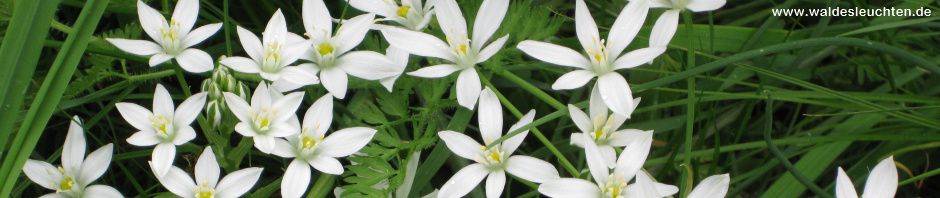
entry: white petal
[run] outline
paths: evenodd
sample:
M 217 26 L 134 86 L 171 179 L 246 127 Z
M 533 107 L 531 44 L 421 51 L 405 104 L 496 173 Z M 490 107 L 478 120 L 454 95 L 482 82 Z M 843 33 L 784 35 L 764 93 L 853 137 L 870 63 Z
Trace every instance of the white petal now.
M 519 43 L 517 47 L 525 53 L 534 58 L 545 62 L 558 65 L 585 69 L 589 68 L 591 64 L 582 54 L 575 51 L 570 48 L 550 43 L 548 43 L 537 41 L 527 40 Z
M 660 47 L 664 48 L 668 46 L 669 43 L 677 31 L 677 27 L 679 22 L 680 9 L 670 9 L 663 13 L 657 20 L 650 34 L 649 47 Z
M 610 171 L 605 162 L 596 144 L 593 139 L 590 135 L 584 134 L 582 136 L 585 150 L 586 160 L 589 169 L 595 181 L 607 181 Z M 629 179 L 629 177 L 625 177 L 625 179 Z
M 646 133 L 652 133 L 652 130 L 647 131 L 636 129 L 624 129 L 616 132 L 619 133 L 610 140 L 609 144 L 616 147 L 623 147 L 627 146 L 631 143 L 645 137 Z
M 344 171 L 341 163 L 337 159 L 327 156 L 323 155 L 319 155 L 312 159 L 308 159 L 308 163 L 315 168 L 320 171 L 327 174 L 337 175 L 341 175 Z
M 199 43 L 200 43 L 216 33 L 222 26 L 222 23 L 214 23 L 212 24 L 207 24 L 195 29 L 187 35 L 182 42 L 182 48 L 188 48 Z
M 519 146 L 523 141 L 528 134 L 529 130 L 524 130 L 518 134 L 506 140 L 501 144 L 502 150 L 508 154 L 514 153 L 514 152 Z M 511 132 L 516 130 L 520 128 L 533 122 L 535 114 L 535 110 L 533 109 L 528 112 L 528 113 L 521 117 L 519 121 L 511 126 L 507 132 Z
M 400 49 L 396 48 L 393 46 L 389 46 L 386 50 L 386 56 L 395 63 L 396 67 L 403 71 L 406 67 L 407 67 L 410 55 L 407 51 Z
M 160 140 L 158 136 L 152 131 L 139 131 L 135 133 L 130 137 L 125 140 L 132 145 L 139 146 L 152 146 L 157 144 L 161 142 L 163 140 Z
M 479 102 L 478 117 L 479 125 L 479 129 L 485 145 L 489 145 L 493 141 L 501 137 L 502 137 L 502 126 L 503 122 L 502 107 L 499 100 L 493 91 L 488 86 L 480 93 Z
M 653 182 L 658 195 L 663 196 L 671 196 L 677 193 L 678 193 L 679 190 L 677 186 L 666 184 Z
M 196 184 L 194 182 L 186 172 L 179 168 L 175 167 L 171 167 L 164 176 L 157 176 L 157 178 L 162 185 L 168 190 L 174 194 L 178 196 L 185 197 L 190 197 L 195 194 L 194 188 Z
M 71 198 L 63 194 L 49 193 L 38 198 Z
M 190 141 L 196 137 L 196 135 L 195 131 L 191 126 L 187 125 L 186 126 L 182 126 L 178 128 L 177 129 L 175 138 L 174 136 L 172 142 L 175 145 L 181 145 L 186 143 Z
M 181 33 L 187 33 L 191 30 L 197 19 L 199 10 L 199 0 L 181 0 L 177 2 L 173 12 L 172 19 L 179 23 Z
M 340 68 L 328 68 L 320 71 L 320 75 L 321 84 L 331 93 L 338 99 L 344 99 L 347 91 L 348 78 L 346 73 Z
M 180 66 L 180 67 L 189 72 L 196 73 L 201 73 L 209 71 L 213 69 L 214 65 L 213 60 L 210 55 L 203 51 L 198 49 L 191 48 L 183 51 L 183 52 L 176 56 L 176 59 Z
M 291 117 L 296 116 L 296 112 L 303 99 L 305 92 L 293 92 L 277 99 L 273 103 L 272 108 L 278 111 L 275 118 L 273 118 L 275 122 L 287 122 Z M 297 125 L 299 126 L 299 122 Z
M 570 144 L 575 145 L 582 148 L 584 147 L 584 142 L 583 133 L 572 133 L 570 139 Z
M 365 12 L 373 13 L 384 16 L 388 17 L 392 17 L 396 14 L 388 7 L 392 6 L 388 4 L 391 2 L 380 0 L 348 0 L 350 6 Z
M 280 157 L 287 158 L 292 158 L 296 157 L 296 156 L 294 152 L 294 145 L 284 139 L 280 138 L 276 138 L 275 141 L 275 148 L 273 152 L 271 153 L 273 154 Z
M 336 36 L 330 40 L 339 42 L 339 46 L 335 50 L 334 54 L 342 54 L 358 46 L 370 28 L 369 28 L 373 23 L 375 16 L 374 14 L 364 14 L 352 18 L 348 20 L 344 20 L 338 31 Z
M 694 12 L 710 11 L 719 9 L 720 8 L 726 3 L 726 0 L 690 0 L 688 5 L 686 5 L 686 8 Z
M 312 175 L 310 165 L 302 160 L 294 159 L 288 166 L 284 174 L 281 184 L 281 192 L 284 198 L 297 198 L 301 197 L 306 190 L 309 184 L 311 176 Z
M 139 40 L 124 39 L 116 38 L 106 38 L 106 40 L 115 46 L 123 51 L 133 54 L 137 55 L 146 56 L 155 54 L 159 53 L 163 51 L 162 47 L 151 41 Z
M 319 78 L 315 75 L 320 71 L 315 69 L 312 63 L 306 63 L 296 66 L 291 66 L 283 68 L 282 73 L 286 74 L 281 76 L 281 78 L 288 81 L 288 82 L 300 85 L 306 85 L 319 84 L 320 82 Z
M 252 74 L 261 72 L 260 65 L 255 61 L 249 58 L 241 57 L 235 56 L 237 57 L 227 57 L 218 61 L 223 65 L 236 71 L 243 73 L 247 73 Z
M 282 69 L 287 66 L 295 62 L 304 55 L 308 55 L 308 53 L 311 48 L 311 42 L 303 39 L 299 36 L 293 33 L 286 34 L 289 35 L 287 40 L 300 39 L 300 41 L 285 45 L 281 54 L 280 59 L 277 66 Z
M 596 86 L 599 86 L 599 90 L 601 97 L 607 105 L 614 113 L 629 117 L 632 113 L 632 108 L 634 104 L 631 90 L 625 79 L 618 73 L 614 72 L 599 77 Z
M 648 156 L 652 140 L 653 132 L 647 132 L 644 138 L 642 137 L 624 148 L 617 161 L 617 165 L 615 169 L 616 173 L 624 175 L 624 178 L 631 178 L 639 172 Z
M 442 187 L 437 197 L 445 197 L 449 198 L 456 197 L 461 197 L 467 194 L 481 182 L 489 173 L 485 165 L 477 163 L 473 163 L 463 168 L 454 174 Z
M 609 112 L 609 110 L 602 97 L 599 90 L 599 86 L 595 85 L 592 89 L 590 97 L 589 107 L 590 123 L 586 123 L 593 126 L 593 120 L 598 119 L 607 119 Z M 590 128 L 593 129 L 593 127 Z M 612 128 L 615 129 L 617 128 Z
M 111 162 L 113 151 L 113 144 L 109 144 L 106 145 L 89 154 L 87 158 L 81 166 L 81 173 L 78 179 L 78 183 L 82 185 L 87 185 L 96 180 L 102 175 L 106 172 Z
M 648 1 L 636 1 L 628 4 L 621 12 L 612 26 L 607 39 L 608 49 L 608 57 L 617 57 L 633 40 L 639 31 L 645 21 L 649 9 L 649 5 Z
M 441 65 L 436 65 L 424 67 L 412 72 L 406 73 L 409 75 L 421 77 L 426 78 L 439 78 L 447 76 L 461 69 L 459 66 L 452 64 L 439 64 Z
M 156 146 L 153 150 L 152 157 L 152 163 L 154 174 L 158 177 L 164 177 L 172 166 L 173 162 L 175 158 L 176 150 L 175 145 L 168 143 L 161 143 Z
M 449 45 L 445 43 L 436 37 L 426 33 L 398 28 L 389 28 L 382 30 L 382 33 L 389 44 L 398 48 L 406 51 L 411 54 L 421 56 L 439 58 L 451 61 L 455 61 L 455 54 L 450 50 Z
M 608 168 L 614 168 L 616 165 L 616 157 L 617 159 L 616 153 L 613 147 L 609 145 L 598 145 L 597 148 L 603 159 Z
M 593 72 L 586 70 L 575 70 L 565 74 L 558 78 L 552 86 L 552 89 L 557 90 L 567 90 L 579 88 L 583 86 L 596 76 Z
M 339 58 L 342 64 L 340 66 L 347 74 L 368 80 L 377 80 L 394 75 L 401 74 L 401 72 L 396 65 L 397 64 L 385 56 L 376 52 L 370 51 L 355 51 L 344 55 Z
M 388 77 L 380 79 L 379 81 L 389 92 L 393 92 L 393 88 L 394 84 L 396 81 L 401 75 L 399 74 L 397 75 L 395 75 Z
M 252 109 L 250 105 L 244 99 L 237 95 L 233 93 L 229 92 L 224 92 L 223 95 L 225 97 L 226 103 L 229 108 L 236 117 L 243 122 L 251 122 L 253 118 L 249 113 Z
M 254 130 L 250 123 L 253 121 L 249 121 L 247 122 L 241 122 L 237 123 L 235 127 L 235 131 L 242 135 L 246 137 L 253 137 L 258 135 L 258 132 Z
M 528 156 L 515 155 L 517 156 L 510 156 L 506 163 L 506 171 L 515 176 L 536 183 L 542 183 L 551 181 L 559 178 L 559 174 L 553 165 L 543 160 Z
M 666 48 L 664 47 L 655 47 L 651 48 L 644 48 L 635 50 L 627 53 L 616 60 L 613 64 L 615 70 L 619 69 L 623 69 L 632 68 L 648 63 L 652 61 L 660 55 L 665 52 Z
M 55 190 L 49 185 L 52 184 L 59 180 L 60 177 L 62 177 L 61 173 L 52 165 L 44 161 L 34 160 L 28 158 L 23 167 L 23 171 L 29 179 L 40 186 L 48 189 Z
M 458 132 L 452 131 L 442 131 L 438 133 L 441 140 L 443 140 L 448 148 L 455 154 L 461 157 L 468 159 L 473 160 L 477 157 L 483 154 L 483 151 L 479 149 L 482 146 L 470 137 L 464 134 Z
M 417 151 L 412 153 L 408 159 L 407 165 L 405 167 L 405 178 L 402 185 L 396 189 L 396 197 L 407 197 L 410 193 L 418 167 L 418 163 L 421 155 L 421 151 Z
M 487 0 L 482 3 L 476 16 L 474 23 L 472 35 L 472 45 L 473 49 L 478 50 L 482 49 L 484 43 L 488 41 L 490 37 L 494 34 L 499 27 L 505 16 L 509 6 L 509 0 Z
M 313 130 L 315 137 L 319 137 L 320 135 L 324 135 L 331 125 L 333 117 L 333 98 L 332 94 L 328 93 L 318 99 L 305 113 L 303 123 L 304 127 L 308 127 L 309 130 Z
M 264 58 L 263 52 L 264 50 L 261 42 L 255 34 L 248 30 L 239 26 L 238 25 L 236 29 L 241 44 L 246 53 L 254 60 L 263 60 Z
M 488 198 L 499 198 L 505 186 L 506 181 L 506 177 L 505 172 L 501 170 L 492 171 L 488 174 L 486 183 L 485 184 L 485 193 Z
M 600 198 L 601 192 L 597 184 L 592 183 L 582 179 L 570 178 L 561 178 L 554 180 L 548 181 L 540 185 L 538 189 L 539 192 L 550 197 L 559 198 Z
M 838 170 L 836 185 L 836 198 L 858 198 L 856 190 L 850 178 L 849 178 L 841 167 L 839 167 Z
M 645 173 L 642 172 L 636 175 L 636 183 L 630 186 L 625 190 L 625 194 L 630 193 L 632 197 L 641 198 L 658 198 L 663 197 L 668 195 L 662 195 L 657 188 L 656 182 L 652 181 L 652 179 Z
M 723 174 L 719 175 L 714 175 L 706 178 L 701 181 L 692 191 L 686 198 L 724 198 L 726 195 L 729 187 L 730 179 L 729 174 Z
M 262 43 L 272 43 L 277 42 L 279 43 L 287 40 L 287 28 L 286 19 L 279 8 L 272 16 L 269 20 L 262 35 Z
M 671 8 L 672 4 L 670 1 L 671 0 L 648 0 L 650 4 L 650 8 Z M 632 2 L 635 0 L 630 0 L 628 1 Z M 647 0 L 643 0 L 645 1 Z
M 373 135 L 378 131 L 374 129 L 365 127 L 354 127 L 343 129 L 333 133 L 325 138 L 320 145 L 322 154 L 332 157 L 344 157 L 352 154 L 358 151 L 368 144 L 372 139 Z
M 898 178 L 897 169 L 892 155 L 891 157 L 885 159 L 878 163 L 872 170 L 866 182 L 866 185 L 863 196 L 870 198 L 888 198 L 895 197 L 898 184 Z
M 85 157 L 86 147 L 86 141 L 84 135 L 84 131 L 79 120 L 78 116 L 73 116 L 68 131 L 65 142 L 62 149 L 61 161 L 63 165 L 66 169 L 78 168 L 81 167 Z
M 147 5 L 142 1 L 138 0 L 137 4 L 138 14 L 141 26 L 145 33 L 153 39 L 159 43 L 160 43 L 162 39 L 162 35 L 159 30 L 161 28 L 167 24 L 167 21 L 164 16 L 154 9 Z
M 254 146 L 260 151 L 264 153 L 269 154 L 273 152 L 275 145 L 274 137 L 269 136 L 265 135 L 257 135 L 253 137 L 253 139 L 255 144 Z
M 136 104 L 130 103 L 120 102 L 122 103 L 116 103 L 115 105 L 122 116 L 129 124 L 138 129 L 144 131 L 155 131 L 153 126 L 148 119 L 153 116 L 153 113 L 146 109 Z
M 577 36 L 584 49 L 599 49 L 598 45 L 601 45 L 598 30 L 596 23 L 586 5 L 583 0 L 577 0 L 576 3 L 575 17 L 576 33 Z
M 153 113 L 164 117 L 168 120 L 170 116 L 175 116 L 175 106 L 170 94 L 169 93 L 162 84 L 157 84 L 154 92 L 153 99 Z
M 215 187 L 216 192 L 215 196 L 219 198 L 235 198 L 239 197 L 249 191 L 255 185 L 261 174 L 263 170 L 263 168 L 252 167 L 239 170 L 231 173 L 227 175 L 221 180 L 216 188 Z
M 332 35 L 332 20 L 329 11 L 322 0 L 304 0 L 302 6 L 302 13 L 303 23 L 307 33 L 316 40 L 324 39 L 324 36 L 328 37 Z
M 83 197 L 107 198 L 124 198 L 124 197 L 119 191 L 114 188 L 110 186 L 102 185 L 93 185 L 84 189 L 83 193 Z
M 161 52 L 151 56 L 148 62 L 148 64 L 152 67 L 156 66 L 172 59 L 176 56 L 172 55 L 169 55 Z
M 205 105 L 206 92 L 202 92 L 200 93 L 194 94 L 181 103 L 175 112 L 175 115 L 173 119 L 174 124 L 178 126 L 189 126 L 195 119 L 200 113 Z
M 582 111 L 575 106 L 570 104 L 568 106 L 569 113 L 572 120 L 581 132 L 587 132 L 585 133 L 593 132 L 593 123 L 589 117 Z M 573 135 L 571 139 L 575 139 Z M 582 137 L 578 137 L 579 140 Z
M 211 146 L 207 146 L 204 150 L 200 155 L 195 165 L 194 172 L 195 178 L 195 182 L 199 185 L 206 184 L 210 187 L 215 188 L 218 183 L 220 175 L 220 168 L 216 157 L 211 148 Z
M 259 82 L 259 84 L 252 95 L 250 104 L 252 108 L 256 108 L 255 111 L 261 111 L 261 108 L 266 107 L 270 107 L 273 101 L 272 96 L 272 92 L 270 91 L 266 82 Z
M 437 18 L 441 29 L 445 34 L 445 35 L 455 39 L 468 36 L 467 26 L 466 21 L 456 1 L 452 0 L 435 0 L 434 5 L 437 14 Z
M 456 84 L 458 104 L 467 108 L 473 110 L 481 91 L 481 83 L 478 75 L 475 68 L 469 68 L 461 71 L 458 77 Z
M 485 61 L 489 59 L 503 48 L 504 45 L 507 40 L 509 35 L 505 35 L 488 45 L 479 52 L 476 63 L 484 62 Z

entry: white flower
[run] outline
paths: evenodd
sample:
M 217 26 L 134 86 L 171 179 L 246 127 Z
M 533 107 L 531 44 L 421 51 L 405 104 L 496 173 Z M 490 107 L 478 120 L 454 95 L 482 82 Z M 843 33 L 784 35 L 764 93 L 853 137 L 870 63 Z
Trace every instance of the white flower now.
M 556 90 L 565 90 L 578 88 L 583 86 L 596 76 L 598 80 L 595 86 L 599 88 L 601 98 L 613 112 L 625 116 L 629 116 L 634 103 L 631 90 L 625 78 L 614 70 L 632 68 L 650 62 L 665 51 L 666 47 L 654 47 L 638 49 L 620 56 L 624 49 L 630 44 L 641 28 L 648 11 L 648 1 L 639 1 L 630 3 L 625 7 L 612 26 L 607 40 L 600 39 L 597 26 L 583 0 L 577 0 L 575 21 L 577 36 L 587 55 L 587 57 L 569 48 L 554 44 L 530 40 L 522 41 L 517 47 L 527 54 L 537 59 L 550 63 L 565 66 L 579 68 L 560 77 L 551 87 Z
M 396 64 L 383 55 L 372 51 L 362 51 L 348 52 L 360 44 L 373 22 L 375 14 L 363 14 L 344 21 L 334 36 L 331 16 L 322 0 L 304 0 L 302 8 L 303 22 L 313 47 L 300 57 L 313 62 L 287 68 L 288 73 L 287 80 L 295 84 L 304 85 L 314 84 L 309 80 L 315 78 L 319 72 L 320 83 L 338 99 L 343 99 L 346 94 L 348 79 L 347 74 L 368 80 L 377 80 L 391 76 L 396 75 Z
M 579 198 L 606 197 L 621 198 L 625 197 L 656 198 L 668 196 L 678 192 L 678 188 L 674 186 L 655 182 L 645 173 L 641 169 L 648 155 L 652 140 L 652 132 L 643 132 L 640 138 L 635 139 L 625 148 L 618 159 L 615 168 L 611 169 L 606 166 L 596 145 L 590 139 L 591 137 L 586 135 L 582 136 L 585 147 L 587 164 L 596 184 L 582 179 L 566 178 L 546 182 L 539 186 L 539 192 L 552 197 L 575 197 Z M 636 176 L 636 182 L 631 185 L 627 183 Z
M 665 48 L 667 46 L 677 30 L 678 21 L 681 10 L 686 9 L 695 12 L 711 11 L 722 7 L 726 2 L 726 0 L 641 0 L 644 2 L 649 2 L 649 8 L 671 8 L 660 16 L 653 28 L 650 37 L 650 47 L 661 47 Z M 634 2 L 634 0 L 630 0 L 629 1 Z
M 438 22 L 446 37 L 446 43 L 435 36 L 425 33 L 397 28 L 388 28 L 381 31 L 390 45 L 416 55 L 444 59 L 453 63 L 430 66 L 408 73 L 410 75 L 428 78 L 438 78 L 447 76 L 459 70 L 459 75 L 456 83 L 457 100 L 460 105 L 472 110 L 479 96 L 481 88 L 481 83 L 474 65 L 487 60 L 498 52 L 506 42 L 508 35 L 502 37 L 485 46 L 500 25 L 505 16 L 510 0 L 484 0 L 477 14 L 472 35 L 472 40 L 468 37 L 467 24 L 455 0 L 434 0 Z
M 54 193 L 47 194 L 41 197 L 60 197 L 64 198 L 73 197 L 99 197 L 116 198 L 124 196 L 114 188 L 106 185 L 88 185 L 97 179 L 106 172 L 111 162 L 112 152 L 114 146 L 110 143 L 89 154 L 85 159 L 86 142 L 79 119 L 76 115 L 72 120 L 62 150 L 61 158 L 62 166 L 56 167 L 44 161 L 28 159 L 23 167 L 23 170 L 27 177 L 35 183 L 45 188 L 57 191 Z
M 386 17 L 383 19 L 379 19 L 379 21 L 395 21 L 407 29 L 412 30 L 420 31 L 425 28 L 430 21 L 434 12 L 432 2 L 435 0 L 426 0 L 424 5 L 421 4 L 421 0 L 401 0 L 401 4 L 397 3 L 396 0 L 347 0 L 352 7 L 367 12 Z M 373 26 L 374 29 L 379 29 L 390 28 L 387 25 L 375 24 Z
M 729 186 L 730 182 L 730 178 L 729 174 L 723 174 L 719 175 L 715 175 L 708 177 L 701 181 L 701 183 L 696 186 L 686 198 L 723 198 L 726 196 Z
M 386 50 L 385 56 L 395 64 L 393 64 L 395 71 L 395 75 L 383 78 L 379 80 L 382 85 L 387 88 L 388 92 L 392 92 L 395 81 L 400 77 L 402 72 L 406 69 L 409 59 L 409 55 L 406 51 L 396 48 L 390 45 Z
M 613 147 L 624 147 L 647 132 L 652 132 L 635 129 L 628 129 L 618 130 L 629 116 L 623 116 L 615 113 L 608 116 L 608 109 L 601 98 L 597 86 L 591 91 L 589 111 L 590 117 L 582 111 L 573 105 L 568 105 L 571 118 L 576 125 L 583 133 L 572 133 L 571 138 L 571 143 L 580 147 L 584 147 L 582 136 L 586 133 L 598 148 L 606 164 L 610 168 L 614 168 L 616 164 L 616 153 Z M 631 112 L 635 109 L 641 99 L 636 97 L 634 105 L 630 111 Z
M 244 99 L 233 93 L 229 92 L 223 93 L 227 104 L 232 113 L 241 121 L 235 127 L 235 131 L 246 137 L 253 137 L 254 142 L 254 146 L 264 153 L 272 153 L 275 149 L 275 139 L 279 137 L 284 137 L 293 135 L 300 131 L 300 127 L 295 113 L 303 98 L 304 92 L 296 92 L 283 96 L 274 88 L 270 88 L 262 81 L 255 90 L 252 96 L 250 105 Z
M 358 151 L 369 143 L 377 130 L 364 127 L 353 127 L 340 130 L 327 137 L 326 133 L 332 122 L 333 96 L 328 93 L 315 102 L 305 113 L 301 135 L 285 137 L 288 140 L 276 139 L 276 147 L 273 153 L 278 156 L 295 159 L 287 166 L 281 185 L 281 190 L 284 197 L 293 198 L 302 196 L 308 186 L 311 176 L 311 166 L 326 174 L 339 175 L 344 172 L 342 165 L 336 158 L 348 156 Z
M 223 23 L 216 23 L 205 25 L 194 30 L 192 28 L 196 21 L 199 10 L 199 0 L 181 0 L 177 3 L 169 23 L 162 14 L 147 5 L 142 1 L 138 0 L 137 4 L 139 19 L 144 32 L 152 38 L 157 43 L 149 41 L 111 38 L 105 39 L 120 49 L 129 53 L 144 56 L 151 56 L 149 62 L 152 67 L 174 58 L 184 70 L 195 73 L 201 73 L 211 70 L 214 66 L 212 58 L 204 51 L 190 47 L 203 41 L 217 32 L 221 27 Z
M 871 171 L 866 182 L 863 197 L 868 198 L 891 198 L 895 197 L 898 185 L 898 178 L 897 169 L 892 155 L 878 163 Z M 839 166 L 836 187 L 836 198 L 855 198 L 859 197 L 851 180 L 846 174 L 843 169 Z
M 153 108 L 152 112 L 137 104 L 120 102 L 115 105 L 125 120 L 136 129 L 140 130 L 127 139 L 128 143 L 137 146 L 156 146 L 153 150 L 152 159 L 156 175 L 161 176 L 165 175 L 172 165 L 176 154 L 176 146 L 181 145 L 188 142 L 196 137 L 195 131 L 190 125 L 197 117 L 204 107 L 206 99 L 206 93 L 198 93 L 191 96 L 182 103 L 178 108 L 174 109 L 174 104 L 172 99 L 167 91 L 162 85 L 158 84 L 154 93 Z
M 248 30 L 241 27 L 237 27 L 237 31 L 241 44 L 250 58 L 240 57 L 230 57 L 220 60 L 221 64 L 240 72 L 245 73 L 259 73 L 262 78 L 279 84 L 283 84 L 282 77 L 288 73 L 284 68 L 298 59 L 309 47 L 309 43 L 298 35 L 287 31 L 286 19 L 278 8 L 267 24 L 261 40 Z M 317 78 L 313 77 L 310 81 L 317 82 Z
M 528 129 L 498 144 L 486 149 L 493 141 L 502 137 L 502 112 L 500 103 L 494 92 L 487 87 L 483 90 L 479 99 L 480 106 L 478 111 L 479 129 L 485 145 L 480 145 L 476 140 L 462 133 L 451 131 L 442 131 L 438 133 L 441 139 L 453 153 L 461 157 L 477 162 L 463 168 L 453 175 L 441 188 L 438 197 L 460 197 L 465 195 L 481 182 L 484 178 L 488 178 L 486 182 L 486 196 L 492 198 L 501 196 L 506 180 L 506 172 L 531 182 L 540 183 L 559 178 L 558 172 L 552 164 L 533 157 L 518 155 L 510 156 L 519 146 L 527 135 Z M 532 122 L 535 115 L 534 109 L 520 119 L 520 121 L 510 127 L 509 131 L 513 131 Z
M 205 148 L 196 163 L 194 169 L 195 181 L 183 170 L 177 167 L 173 166 L 166 176 L 156 178 L 164 187 L 175 195 L 185 198 L 237 198 L 250 190 L 255 185 L 264 168 L 251 167 L 232 172 L 220 180 L 220 168 L 216 158 L 212 151 L 211 146 Z

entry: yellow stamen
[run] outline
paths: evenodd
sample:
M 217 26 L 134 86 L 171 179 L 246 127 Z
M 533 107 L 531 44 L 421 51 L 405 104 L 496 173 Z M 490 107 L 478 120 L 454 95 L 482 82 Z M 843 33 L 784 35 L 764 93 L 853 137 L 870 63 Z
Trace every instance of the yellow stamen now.
M 401 18 L 406 18 L 407 16 L 407 14 L 411 7 L 409 6 L 400 6 L 398 10 L 397 11 L 398 16 L 403 17 Z

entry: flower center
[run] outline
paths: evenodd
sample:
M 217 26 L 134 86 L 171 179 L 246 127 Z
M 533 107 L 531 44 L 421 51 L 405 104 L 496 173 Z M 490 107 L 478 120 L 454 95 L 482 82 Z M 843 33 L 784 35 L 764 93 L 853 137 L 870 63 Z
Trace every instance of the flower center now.
M 330 45 L 327 43 L 323 43 L 318 47 L 317 51 L 323 56 L 330 54 L 331 54 L 334 52 L 334 48 Z
M 616 176 L 612 174 L 608 177 L 608 181 L 604 182 L 598 181 L 598 184 L 601 190 L 605 197 L 612 198 L 622 198 L 626 197 L 622 194 L 627 186 L 628 186 L 626 181 L 624 181 L 624 175 L 621 173 Z
M 171 18 L 168 24 L 164 18 L 164 26 L 158 29 L 162 37 L 160 43 L 166 53 L 171 55 L 175 55 L 179 54 L 182 50 L 180 46 L 181 41 L 182 41 L 180 33 L 180 23 Z
M 499 144 L 489 149 L 486 149 L 486 146 L 480 146 L 480 150 L 485 151 L 481 156 L 477 156 L 475 159 L 476 162 L 489 166 L 496 166 L 501 165 L 505 158 L 505 153 L 499 149 Z
M 271 120 L 273 116 L 273 115 L 277 113 L 277 109 L 271 110 L 267 108 L 263 108 L 261 112 L 259 113 L 258 113 L 253 110 L 249 110 L 250 116 L 254 117 L 254 123 L 259 133 L 267 133 L 267 132 L 270 128 Z
M 602 75 L 613 71 L 608 61 L 608 48 L 604 39 L 598 40 L 597 38 L 593 38 L 593 46 L 585 46 L 585 49 L 594 66 L 592 69 L 597 75 Z
M 403 18 L 407 18 L 408 11 L 412 8 L 409 6 L 400 6 L 398 10 L 397 9 L 397 14 L 398 16 Z
M 457 61 L 457 65 L 465 68 L 469 68 L 476 64 L 476 58 L 475 60 L 476 53 L 472 49 L 468 49 L 469 47 L 470 39 L 466 37 L 465 32 L 464 35 L 457 38 L 453 38 L 449 36 L 445 37 L 450 46 L 452 51 L 455 53 Z
M 58 194 L 62 192 L 72 190 L 75 184 L 74 179 L 70 176 L 67 175 L 65 169 L 61 166 L 60 166 L 56 169 L 65 177 L 61 182 L 57 184 L 55 183 L 51 183 L 49 184 L 50 188 L 56 189 L 56 194 Z M 53 175 L 50 169 L 46 171 L 51 175 Z
M 614 116 L 608 116 L 605 122 L 604 117 L 597 117 L 594 122 L 594 127 L 595 131 L 588 134 L 594 139 L 595 143 L 596 141 L 599 145 L 602 144 L 606 144 L 608 141 L 619 133 L 613 128 Z
M 155 116 L 151 117 L 149 119 L 152 125 L 156 130 L 158 132 L 157 135 L 164 138 L 172 137 L 174 133 L 174 127 L 172 126 L 172 122 L 170 122 L 171 118 L 169 117 L 165 117 L 159 114 L 155 114 Z
M 317 137 L 312 137 L 308 135 L 308 127 L 303 127 L 300 137 L 301 141 L 301 146 L 303 150 L 309 150 L 315 148 L 319 143 L 323 141 L 324 137 L 323 133 Z M 320 126 L 318 123 L 314 128 L 314 130 L 318 129 Z
M 283 45 L 276 41 L 267 43 L 264 49 L 264 58 L 262 64 L 262 71 L 274 73 L 281 69 L 279 66 L 279 62 L 283 51 Z
M 214 198 L 215 193 L 216 193 L 214 189 L 209 187 L 208 188 L 207 182 L 203 181 L 205 182 L 201 185 L 197 185 L 195 189 L 195 196 L 193 197 L 200 198 Z

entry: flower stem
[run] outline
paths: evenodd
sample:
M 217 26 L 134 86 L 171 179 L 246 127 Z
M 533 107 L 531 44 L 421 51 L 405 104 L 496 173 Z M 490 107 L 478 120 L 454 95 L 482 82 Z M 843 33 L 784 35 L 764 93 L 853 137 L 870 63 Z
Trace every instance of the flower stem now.
M 695 77 L 691 77 L 687 79 L 688 98 L 686 118 L 685 144 L 684 148 L 683 165 L 690 166 L 683 169 L 686 174 L 682 174 L 683 177 L 690 177 L 683 180 L 681 188 L 684 189 L 680 191 L 681 197 L 687 196 L 691 191 L 693 178 L 691 178 L 693 169 L 691 166 L 691 155 L 687 155 L 692 152 L 692 141 L 695 117 Z M 683 20 L 685 24 L 687 35 L 689 39 L 689 51 L 687 51 L 687 61 L 686 70 L 688 71 L 695 67 L 694 39 L 694 35 L 692 30 L 693 24 L 691 15 L 691 11 L 686 10 L 682 12 Z

